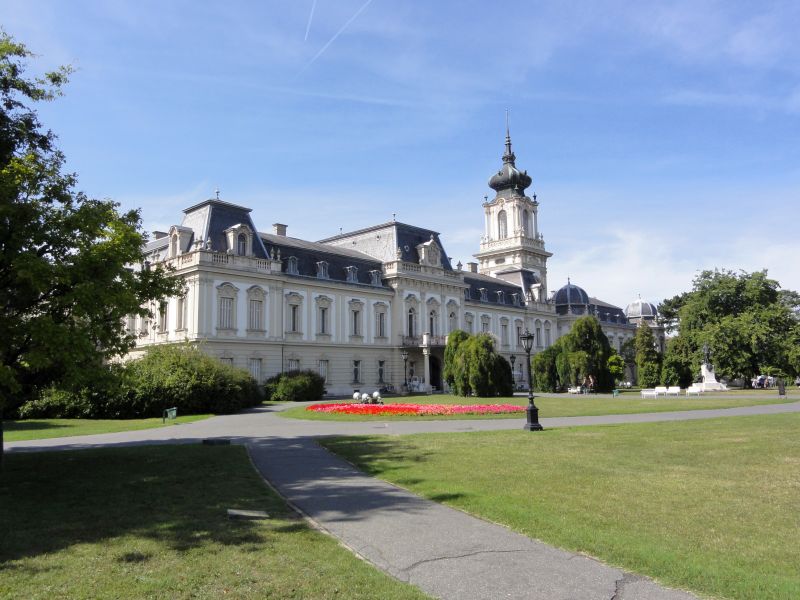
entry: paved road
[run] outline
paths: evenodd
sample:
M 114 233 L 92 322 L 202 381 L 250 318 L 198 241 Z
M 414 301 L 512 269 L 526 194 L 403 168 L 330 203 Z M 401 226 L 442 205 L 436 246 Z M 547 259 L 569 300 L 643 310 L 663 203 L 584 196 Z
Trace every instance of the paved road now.
M 315 443 L 315 437 L 345 434 L 393 434 L 512 429 L 521 428 L 522 419 L 443 421 L 398 421 L 383 423 L 302 421 L 282 418 L 276 414 L 284 407 L 264 407 L 237 415 L 215 417 L 204 421 L 167 428 L 122 433 L 9 443 L 10 452 L 76 449 L 94 447 L 164 443 L 195 443 L 204 438 L 227 438 L 246 445 L 256 468 L 293 506 L 361 556 L 401 580 L 412 583 L 434 597 L 457 600 L 471 599 L 526 598 L 548 600 L 687 600 L 695 597 L 685 592 L 664 588 L 648 579 L 613 568 L 591 558 L 563 551 L 464 513 L 424 499 L 390 484 L 368 477 Z M 800 412 L 800 402 L 729 409 L 644 414 L 554 418 L 541 421 L 546 428 L 555 427 L 700 419 L 727 416 Z

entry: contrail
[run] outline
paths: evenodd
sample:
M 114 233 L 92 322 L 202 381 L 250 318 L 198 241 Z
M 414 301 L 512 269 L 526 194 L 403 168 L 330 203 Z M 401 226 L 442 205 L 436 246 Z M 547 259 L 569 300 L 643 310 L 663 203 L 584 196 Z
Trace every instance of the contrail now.
M 308 20 L 304 38 L 304 41 L 307 41 L 316 6 L 317 0 L 313 0 Z
M 330 39 L 307 64 L 297 73 L 295 77 L 298 76 L 311 66 L 346 29 L 368 6 L 373 0 L 367 0 Z

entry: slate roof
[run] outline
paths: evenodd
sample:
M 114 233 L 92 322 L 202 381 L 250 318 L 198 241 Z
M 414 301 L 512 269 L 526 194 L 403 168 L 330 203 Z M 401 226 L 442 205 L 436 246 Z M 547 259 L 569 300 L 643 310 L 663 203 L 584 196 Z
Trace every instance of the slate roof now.
M 487 291 L 487 302 L 493 304 L 499 304 L 497 292 L 504 291 L 504 299 L 502 304 L 513 306 L 514 302 L 512 294 L 517 293 L 520 307 L 524 300 L 524 294 L 522 288 L 494 277 L 476 273 L 464 272 L 464 280 L 469 286 L 470 295 L 469 300 L 481 302 L 480 288 L 485 288 Z
M 397 245 L 401 250 L 401 260 L 406 262 L 419 263 L 419 254 L 415 246 L 430 241 L 432 236 L 440 249 L 443 269 L 450 271 L 454 270 L 444 248 L 438 233 L 433 230 L 395 221 L 390 221 L 384 223 L 337 235 L 320 240 L 319 244 L 329 244 L 336 241 L 362 235 L 369 232 L 383 230 L 389 228 L 394 228 Z
M 347 283 L 347 266 L 354 266 L 358 269 L 357 274 L 357 284 L 371 285 L 371 277 L 369 271 L 374 270 L 381 271 L 382 263 L 369 255 L 349 249 L 316 242 L 312 242 L 291 237 L 265 233 L 258 234 L 270 254 L 273 248 L 280 251 L 282 265 L 281 269 L 283 273 L 291 276 L 317 279 L 317 262 L 325 260 L 328 264 L 328 280 Z M 287 273 L 288 259 L 292 256 L 296 257 L 298 262 L 298 275 Z

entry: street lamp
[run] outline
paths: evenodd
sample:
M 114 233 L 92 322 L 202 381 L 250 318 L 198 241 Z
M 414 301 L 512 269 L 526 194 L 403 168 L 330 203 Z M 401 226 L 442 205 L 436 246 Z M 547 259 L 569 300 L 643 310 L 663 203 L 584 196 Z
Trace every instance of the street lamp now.
M 404 364 L 404 385 L 406 390 L 408 390 L 408 387 L 407 368 L 408 353 L 405 349 L 401 351 L 401 356 L 403 360 Z
M 528 397 L 529 403 L 526 409 L 526 414 L 527 420 L 524 429 L 530 431 L 541 431 L 543 428 L 538 419 L 538 409 L 534 403 L 532 374 L 531 361 L 531 352 L 535 336 L 526 328 L 525 333 L 520 335 L 520 340 L 527 355 L 528 375 Z
M 515 373 L 514 369 L 516 358 L 516 356 L 512 354 L 509 358 L 510 360 L 512 371 L 512 393 L 515 386 L 516 381 L 515 378 Z

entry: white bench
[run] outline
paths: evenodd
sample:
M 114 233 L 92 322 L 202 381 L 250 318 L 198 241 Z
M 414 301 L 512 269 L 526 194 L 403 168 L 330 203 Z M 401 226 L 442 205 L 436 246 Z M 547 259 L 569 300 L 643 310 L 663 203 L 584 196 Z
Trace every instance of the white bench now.
M 686 389 L 686 396 L 695 395 L 699 396 L 703 391 L 700 387 L 693 385 Z
M 655 391 L 656 396 L 661 395 L 667 395 L 667 387 L 665 386 L 656 386 L 654 391 Z
M 569 394 L 581 394 L 581 388 L 579 387 L 569 387 L 568 390 L 567 390 Z
M 657 398 L 658 394 L 656 389 L 642 389 L 641 392 L 641 397 L 644 398 Z
M 667 389 L 666 394 L 669 395 L 679 396 L 681 390 L 679 386 L 669 386 Z

